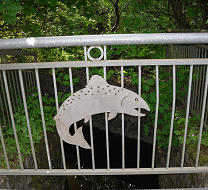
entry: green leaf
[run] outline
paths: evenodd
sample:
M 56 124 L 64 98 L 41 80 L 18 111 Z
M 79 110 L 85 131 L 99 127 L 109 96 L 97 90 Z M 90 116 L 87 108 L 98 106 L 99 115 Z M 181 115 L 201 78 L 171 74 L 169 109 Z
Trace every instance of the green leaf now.
M 132 78 L 131 80 L 133 85 L 137 85 L 138 83 L 138 79 L 136 78 Z
M 151 103 L 155 103 L 156 101 L 156 93 L 155 92 L 151 92 L 150 95 L 150 101 Z
M 16 16 L 6 15 L 8 14 L 2 14 L 2 17 L 5 21 L 6 22 L 10 24 L 11 22 L 11 24 L 16 22 L 17 18 Z
M 149 92 L 150 88 L 148 84 L 147 86 L 146 84 L 141 87 L 147 92 Z
M 142 98 L 146 100 L 148 99 L 147 96 L 147 94 L 142 94 Z
M 160 106 L 159 107 L 159 113 L 160 111 L 163 115 L 164 108 Z
M 51 98 L 48 100 L 52 103 L 56 101 L 52 98 Z
M 196 16 L 196 11 L 192 9 L 194 8 L 188 8 L 188 13 L 190 16 L 190 18 L 194 19 Z
M 138 57 L 142 57 L 146 54 L 142 51 L 140 51 L 138 55 Z
M 0 13 L 4 11 L 5 9 L 5 7 L 2 3 L 0 6 Z
M 58 74 L 60 75 L 58 76 L 63 76 L 63 72 L 62 72 Z
M 74 83 L 78 83 L 79 82 L 79 78 L 74 78 L 73 81 Z
M 123 21 L 122 25 L 125 27 L 129 27 L 131 25 L 132 21 L 132 19 L 131 18 L 127 18 L 127 19 Z
M 12 135 L 14 134 L 13 129 L 11 127 L 7 132 L 7 134 Z
M 141 24 L 141 19 L 138 17 L 136 17 L 134 21 L 134 26 L 133 24 L 132 29 L 137 29 Z
M 56 80 L 59 82 L 61 81 L 61 78 L 59 77 L 58 76 Z
M 68 81 L 69 81 L 69 75 L 64 75 L 64 77 L 63 78 Z
M 141 79 L 142 84 L 143 83 L 145 83 L 145 78 L 143 76 Z
M 70 85 L 70 82 L 68 81 L 62 81 L 61 84 L 66 85 Z
M 154 84 L 154 80 L 152 79 L 147 79 L 147 84 L 151 86 Z

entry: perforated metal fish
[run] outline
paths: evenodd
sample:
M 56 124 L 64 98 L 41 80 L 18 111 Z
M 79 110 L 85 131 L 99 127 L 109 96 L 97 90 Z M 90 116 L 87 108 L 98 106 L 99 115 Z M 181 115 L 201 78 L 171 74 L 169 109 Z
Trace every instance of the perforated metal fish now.
M 137 94 L 127 89 L 121 87 L 109 85 L 102 77 L 97 75 L 93 75 L 89 81 L 85 88 L 78 91 L 65 100 L 65 101 L 61 106 L 57 114 L 54 118 L 56 122 L 57 130 L 59 135 L 61 139 L 70 144 L 77 145 L 83 148 L 89 149 L 91 148 L 87 142 L 84 138 L 82 131 L 82 127 L 78 128 L 73 136 L 69 132 L 69 127 L 74 123 L 83 119 L 87 123 L 89 120 L 91 115 L 108 112 L 108 121 L 116 117 L 117 113 L 123 113 L 128 114 L 134 116 L 144 116 L 146 115 L 139 112 L 134 108 L 142 108 L 150 111 L 148 104 Z

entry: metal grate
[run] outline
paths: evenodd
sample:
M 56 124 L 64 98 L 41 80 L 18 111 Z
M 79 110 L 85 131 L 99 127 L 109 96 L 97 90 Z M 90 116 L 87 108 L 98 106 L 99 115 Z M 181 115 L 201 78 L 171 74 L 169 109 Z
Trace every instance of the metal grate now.
M 13 128 L 18 157 L 19 169 L 14 169 L 10 167 L 10 160 L 7 154 L 7 150 L 2 131 L 3 127 L 1 123 L 0 132 L 2 146 L 6 163 L 6 167 L 0 169 L 0 175 L 117 175 L 140 174 L 163 174 L 186 173 L 197 173 L 208 172 L 208 166 L 199 166 L 199 160 L 204 120 L 207 100 L 208 72 L 208 59 L 165 59 L 111 60 L 107 60 L 106 45 L 135 44 L 158 44 L 183 43 L 187 44 L 200 43 L 208 43 L 208 34 L 204 33 L 196 34 L 185 34 L 143 34 L 121 35 L 81 36 L 32 38 L 22 39 L 0 40 L 0 49 L 23 48 L 53 47 L 62 46 L 83 46 L 85 61 L 46 62 L 34 63 L 26 64 L 22 63 L 18 64 L 1 64 L 0 68 L 2 76 L 0 76 L 1 82 L 1 94 L 4 98 L 1 102 L 1 107 L 5 107 L 5 114 L 7 111 L 11 118 L 2 117 L 3 124 L 8 123 L 7 128 Z M 56 78 L 56 72 L 58 68 L 67 69 L 69 74 L 70 88 L 72 94 L 74 93 L 73 76 L 73 68 L 78 66 L 86 69 L 86 82 L 91 78 L 89 72 L 91 67 L 102 67 L 104 79 L 106 78 L 108 68 L 113 67 L 118 67 L 120 71 L 121 83 L 121 87 L 125 87 L 124 80 L 124 69 L 133 66 L 138 68 L 138 94 L 142 96 L 142 88 L 141 83 L 142 77 L 142 71 L 147 65 L 153 70 L 155 70 L 156 92 L 156 105 L 154 128 L 153 139 L 152 164 L 150 168 L 140 168 L 140 151 L 141 119 L 139 116 L 137 125 L 138 130 L 137 139 L 137 167 L 133 168 L 125 168 L 125 152 L 125 116 L 122 112 L 122 141 L 121 145 L 122 149 L 122 165 L 120 169 L 111 168 L 109 148 L 109 125 L 107 117 L 107 113 L 104 113 L 105 117 L 106 147 L 105 151 L 107 156 L 107 167 L 103 169 L 96 168 L 94 152 L 93 129 L 93 122 L 91 116 L 89 122 L 92 168 L 90 169 L 81 169 L 80 147 L 76 146 L 77 158 L 77 169 L 66 168 L 65 152 L 62 139 L 60 140 L 63 168 L 53 168 L 51 161 L 50 149 L 47 134 L 42 97 L 40 79 L 39 73 L 41 69 L 52 69 L 53 87 L 55 98 L 55 102 L 56 110 L 59 110 L 58 92 Z M 170 66 L 172 79 L 173 92 L 172 105 L 170 109 L 171 115 L 170 130 L 166 166 L 159 168 L 155 167 L 155 162 L 157 142 L 158 118 L 158 112 L 161 106 L 160 101 L 160 85 L 159 67 Z M 176 72 L 182 64 L 188 67 L 189 73 L 188 88 L 186 106 L 186 119 L 184 129 L 184 142 L 181 149 L 182 154 L 180 167 L 170 167 L 171 151 L 176 102 L 176 85 L 177 81 Z M 191 100 L 194 67 L 198 65 L 204 68 L 204 72 L 203 76 L 206 81 L 201 84 L 203 91 L 203 99 L 200 114 L 201 112 L 200 128 L 195 165 L 191 166 L 184 166 L 189 115 Z M 37 89 L 40 110 L 48 164 L 48 169 L 39 168 L 37 160 L 33 137 L 33 133 L 31 128 L 32 124 L 28 115 L 27 98 L 27 93 L 29 86 L 27 83 L 27 77 L 24 78 L 24 71 L 26 70 L 28 74 L 33 73 L 36 79 L 32 82 Z M 24 106 L 26 120 L 30 142 L 31 152 L 34 164 L 34 168 L 25 169 L 18 137 L 17 135 L 16 122 L 14 115 L 17 109 L 13 99 L 15 95 L 11 88 L 11 83 L 17 84 L 18 88 L 16 92 Z M 97 58 L 90 57 L 89 51 L 94 48 L 101 50 L 101 56 Z M 16 77 L 14 81 L 8 81 L 12 78 L 9 74 L 12 70 Z M 77 130 L 76 122 L 74 125 L 75 131 Z M 104 45 L 102 47 L 96 45 Z

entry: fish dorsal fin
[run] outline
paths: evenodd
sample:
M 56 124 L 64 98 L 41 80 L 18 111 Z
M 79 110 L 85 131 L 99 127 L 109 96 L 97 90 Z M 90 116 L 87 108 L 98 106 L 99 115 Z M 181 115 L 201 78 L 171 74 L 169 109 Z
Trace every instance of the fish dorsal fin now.
M 86 86 L 86 87 L 101 86 L 105 85 L 108 86 L 109 85 L 105 80 L 105 79 L 98 75 L 93 75 Z

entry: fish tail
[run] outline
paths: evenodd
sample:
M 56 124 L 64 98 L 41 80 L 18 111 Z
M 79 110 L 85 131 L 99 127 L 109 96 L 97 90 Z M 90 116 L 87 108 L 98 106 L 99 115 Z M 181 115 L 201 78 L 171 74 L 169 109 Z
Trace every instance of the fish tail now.
M 82 131 L 82 127 L 81 127 L 77 129 L 75 133 L 70 139 L 70 144 L 78 145 L 79 146 L 86 149 L 91 149 L 91 148 L 90 146 L 84 138 L 83 132 Z

